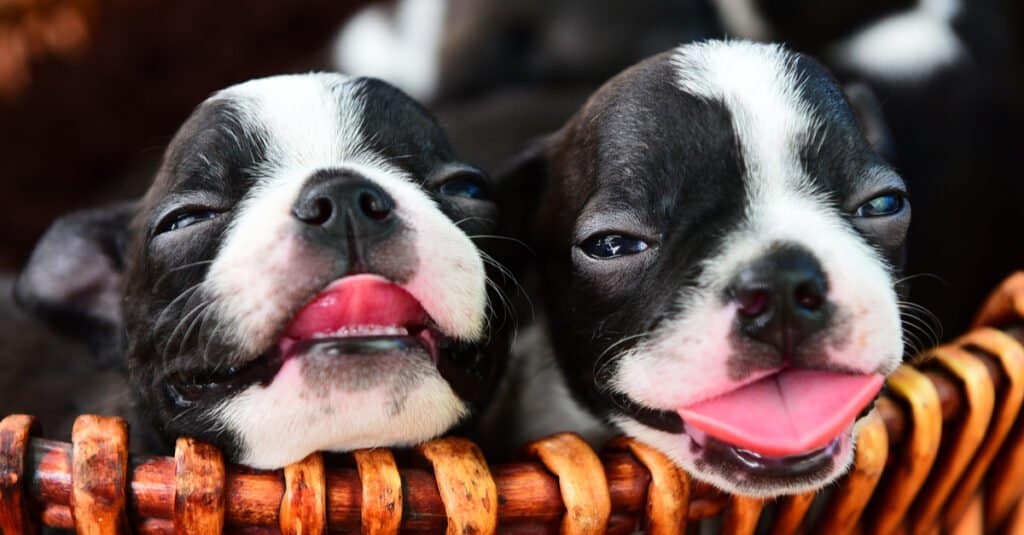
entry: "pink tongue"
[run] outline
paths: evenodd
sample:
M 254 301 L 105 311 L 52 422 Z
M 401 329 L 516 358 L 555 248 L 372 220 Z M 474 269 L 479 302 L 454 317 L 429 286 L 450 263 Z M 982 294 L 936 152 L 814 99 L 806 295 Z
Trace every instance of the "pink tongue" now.
M 678 411 L 688 426 L 694 427 L 719 440 L 766 456 L 781 457 L 803 454 L 826 446 L 850 425 L 881 389 L 884 379 L 880 374 L 852 375 L 805 369 L 787 369 L 720 396 L 683 408 Z
M 299 339 L 307 338 L 319 333 L 335 331 L 343 327 L 372 326 L 424 326 L 427 321 L 426 313 L 417 300 L 402 288 L 378 276 L 362 274 L 346 277 L 332 284 L 303 307 L 295 316 L 285 332 L 286 338 Z

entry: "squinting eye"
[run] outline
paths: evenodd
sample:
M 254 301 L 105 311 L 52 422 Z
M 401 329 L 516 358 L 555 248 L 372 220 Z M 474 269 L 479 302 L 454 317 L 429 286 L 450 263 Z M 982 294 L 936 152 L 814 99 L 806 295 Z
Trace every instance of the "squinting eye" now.
M 589 237 L 580 246 L 581 250 L 589 256 L 596 259 L 609 259 L 627 255 L 637 254 L 644 251 L 648 248 L 648 244 L 642 240 L 629 236 L 618 234 L 607 234 Z
M 158 235 L 160 233 L 178 230 L 212 219 L 220 215 L 220 212 L 211 210 L 198 209 L 179 212 L 166 219 L 160 226 L 157 231 Z
M 471 179 L 457 177 L 449 180 L 442 184 L 440 188 L 440 192 L 447 196 L 468 198 L 475 199 L 484 199 L 486 196 L 483 187 L 477 182 Z
M 895 194 L 885 194 L 874 198 L 861 205 L 854 214 L 858 217 L 881 217 L 893 215 L 901 211 L 904 205 L 904 199 L 901 195 Z

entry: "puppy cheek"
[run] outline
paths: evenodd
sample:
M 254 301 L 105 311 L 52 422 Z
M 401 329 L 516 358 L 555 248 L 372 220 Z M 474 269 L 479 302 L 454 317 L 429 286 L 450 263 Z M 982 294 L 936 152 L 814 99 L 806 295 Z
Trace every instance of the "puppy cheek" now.
M 903 333 L 896 293 L 880 266 L 872 270 L 880 273 L 866 273 L 867 277 L 873 276 L 868 280 L 837 276 L 829 299 L 838 305 L 839 315 L 836 333 L 828 345 L 828 362 L 835 367 L 855 372 L 889 374 L 900 364 L 903 354 Z
M 650 340 L 639 345 L 619 358 L 618 372 L 612 382 L 613 388 L 648 406 L 665 410 L 673 410 L 699 400 L 706 399 L 729 390 L 740 384 L 732 377 L 737 373 L 730 364 L 735 349 L 730 341 L 735 313 L 733 307 L 723 307 L 711 296 L 694 299 L 690 310 L 708 310 L 703 313 L 684 312 L 678 317 L 666 322 Z
M 290 223 L 279 227 L 246 254 L 229 256 L 215 266 L 206 283 L 217 301 L 218 315 L 223 323 L 231 325 L 230 332 L 239 347 L 248 352 L 260 351 L 273 342 L 279 327 L 291 312 L 290 304 L 297 303 L 306 295 L 315 289 L 316 284 L 323 280 L 320 274 L 330 271 L 330 264 L 322 255 L 298 236 Z
M 487 295 L 485 270 L 479 252 L 471 240 L 446 217 L 438 212 L 430 217 L 422 217 L 417 223 L 414 241 L 420 264 L 415 274 L 406 286 L 407 290 L 416 297 L 445 334 L 463 340 L 472 341 L 480 339 L 486 326 Z

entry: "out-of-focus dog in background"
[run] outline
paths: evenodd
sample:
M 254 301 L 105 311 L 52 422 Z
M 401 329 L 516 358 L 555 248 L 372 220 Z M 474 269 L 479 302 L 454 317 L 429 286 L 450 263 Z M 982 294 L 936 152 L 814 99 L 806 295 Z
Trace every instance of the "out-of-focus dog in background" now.
M 782 42 L 821 61 L 844 84 L 855 105 L 880 106 L 885 121 L 875 142 L 907 183 L 916 208 L 908 240 L 907 277 L 910 291 L 905 311 L 911 351 L 962 331 L 984 296 L 1009 270 L 1024 265 L 1024 254 L 1011 230 L 1024 198 L 1021 103 L 1014 100 L 1021 62 L 1010 3 L 997 1 L 917 0 L 851 2 L 798 0 L 647 0 L 631 2 L 569 0 L 513 2 L 478 0 L 403 0 L 367 7 L 341 28 L 332 53 L 338 70 L 382 77 L 427 101 L 451 133 L 454 145 L 471 161 L 495 170 L 533 138 L 556 129 L 607 78 L 644 57 L 679 44 L 717 36 Z

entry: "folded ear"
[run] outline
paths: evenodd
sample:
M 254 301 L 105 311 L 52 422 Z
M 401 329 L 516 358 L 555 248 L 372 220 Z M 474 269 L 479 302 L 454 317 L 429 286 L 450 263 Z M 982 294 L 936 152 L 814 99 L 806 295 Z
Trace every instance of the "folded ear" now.
M 534 141 L 523 151 L 503 166 L 496 175 L 497 181 L 497 199 L 500 216 L 499 230 L 501 234 L 516 239 L 530 247 L 531 251 L 523 251 L 521 247 L 516 251 L 506 251 L 505 265 L 518 272 L 531 260 L 536 248 L 534 247 L 533 224 L 540 209 L 541 196 L 547 184 L 548 172 L 548 156 L 555 133 Z
M 14 289 L 15 299 L 19 305 L 61 333 L 85 341 L 92 350 L 105 359 L 118 357 L 121 352 L 121 302 L 124 261 L 129 239 L 129 228 L 136 209 L 136 202 L 128 202 L 97 209 L 85 210 L 62 217 L 53 223 L 37 244 L 27 265 L 19 276 Z
M 843 90 L 865 137 L 872 146 L 882 157 L 891 162 L 894 155 L 893 139 L 885 121 L 883 112 L 877 97 L 872 89 L 863 82 L 853 82 L 845 85 Z

